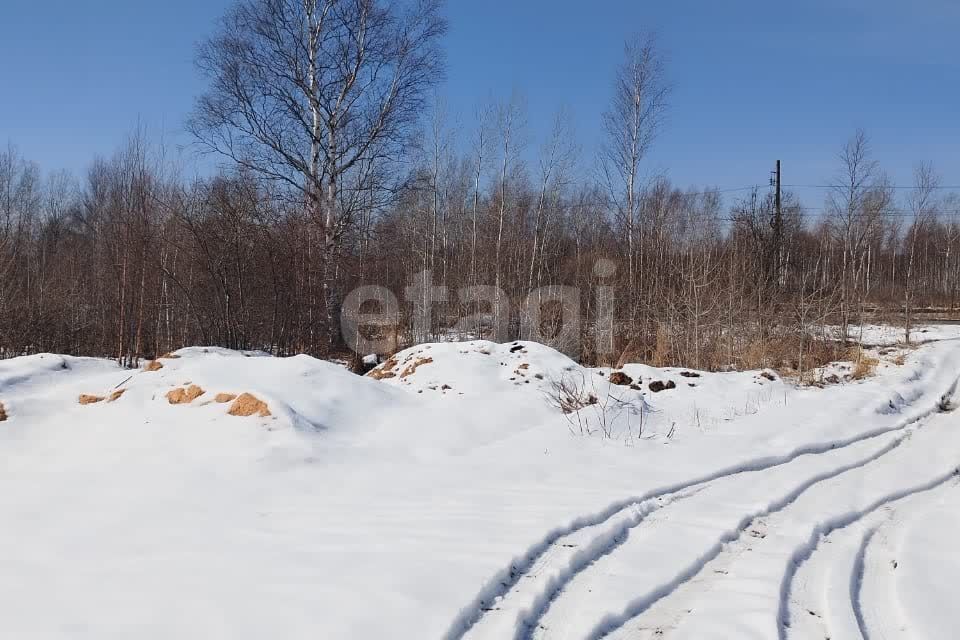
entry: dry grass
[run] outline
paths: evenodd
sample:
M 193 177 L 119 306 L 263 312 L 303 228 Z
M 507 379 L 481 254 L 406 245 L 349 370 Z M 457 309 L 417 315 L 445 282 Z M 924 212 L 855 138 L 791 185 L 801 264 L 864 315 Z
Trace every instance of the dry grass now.
M 643 359 L 638 347 L 638 341 L 636 337 L 629 340 L 622 350 L 620 355 L 613 368 L 620 369 L 626 364 L 632 362 L 641 362 Z
M 90 394 L 80 394 L 78 401 L 80 405 L 86 405 L 98 403 L 103 401 L 105 399 L 103 397 Z
M 7 420 L 8 416 L 6 412 L 4 404 L 0 401 L 0 422 L 3 422 Z
M 188 404 L 205 393 L 203 389 L 196 385 L 191 385 L 187 387 L 176 388 L 166 393 L 166 397 L 170 405 Z
M 649 334 L 632 338 L 621 353 L 616 369 L 621 369 L 628 362 L 644 363 L 656 367 L 694 367 L 700 370 L 712 371 L 772 369 L 786 374 L 795 373 L 801 369 L 805 372 L 843 358 L 843 351 L 835 341 L 822 337 L 801 334 L 788 328 L 768 331 L 761 335 L 759 331 L 745 327 L 743 331 L 729 332 L 704 332 L 699 337 L 699 344 L 695 344 L 689 334 L 671 329 L 667 324 L 660 323 Z
M 110 402 L 114 402 L 124 395 L 126 389 L 120 389 L 112 392 L 106 401 Z
M 271 413 L 267 404 L 249 393 L 243 393 L 235 399 L 228 411 L 229 415 L 241 417 L 247 417 L 257 415 L 260 417 L 269 417 Z
M 657 367 L 664 367 L 670 365 L 672 347 L 669 333 L 662 324 L 657 324 L 656 341 L 653 353 L 651 357 L 652 366 Z
M 220 404 L 231 402 L 237 398 L 236 394 L 220 393 L 215 396 L 214 401 Z
M 893 364 L 898 365 L 896 366 L 901 366 L 905 365 L 906 361 L 906 353 L 900 353 L 892 360 Z
M 746 370 L 761 369 L 772 365 L 766 342 L 761 340 L 753 340 L 747 344 L 745 348 L 740 351 L 739 367 Z
M 782 374 L 796 373 L 802 369 L 805 373 L 841 359 L 844 355 L 836 343 L 824 340 L 809 339 L 803 340 L 802 351 L 799 336 L 780 336 L 764 340 L 753 340 L 740 349 L 735 363 L 740 370 L 749 370 L 772 369 Z
M 178 359 L 182 356 L 172 353 L 166 353 L 160 356 L 159 355 L 159 359 Z
M 155 372 L 163 368 L 163 364 L 158 360 L 154 360 L 150 362 L 145 366 L 145 371 L 150 372 Z
M 877 358 L 871 356 L 864 352 L 862 348 L 858 347 L 853 347 L 848 353 L 848 359 L 854 363 L 854 367 L 850 377 L 855 380 L 861 380 L 873 375 L 879 362 Z

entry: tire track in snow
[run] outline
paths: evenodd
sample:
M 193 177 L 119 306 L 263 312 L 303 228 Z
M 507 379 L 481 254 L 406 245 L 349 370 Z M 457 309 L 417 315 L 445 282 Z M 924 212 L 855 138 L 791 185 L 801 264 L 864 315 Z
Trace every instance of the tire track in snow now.
M 663 585 L 646 596 L 639 598 L 630 604 L 622 614 L 607 617 L 600 622 L 588 636 L 588 640 L 598 640 L 622 628 L 626 623 L 642 614 L 659 602 L 695 578 L 726 550 L 726 545 L 736 541 L 759 519 L 764 519 L 785 509 L 795 502 L 807 491 L 818 484 L 855 470 L 864 468 L 879 460 L 908 440 L 916 430 L 921 428 L 927 419 L 939 414 L 951 412 L 958 408 L 955 400 L 960 379 L 959 377 L 938 400 L 928 414 L 916 422 L 916 429 L 911 429 L 898 436 L 886 446 L 863 460 L 839 467 L 832 471 L 817 475 L 795 489 L 779 503 L 772 505 L 772 509 L 760 512 L 753 517 L 744 518 L 735 534 L 730 532 L 723 536 L 718 544 L 691 565 L 674 580 Z M 865 625 L 862 621 L 862 613 L 855 611 L 862 636 Z M 960 468 L 955 472 L 960 474 Z
M 883 519 L 868 526 L 863 519 L 841 531 L 834 532 L 833 537 L 850 530 L 856 535 L 856 543 L 852 550 L 852 560 L 848 582 L 848 612 L 862 640 L 877 640 L 895 637 L 901 640 L 910 636 L 905 615 L 894 597 L 891 584 L 882 585 L 887 589 L 881 589 L 877 582 L 889 577 L 897 569 L 896 554 L 889 539 L 890 532 L 899 530 L 906 522 L 915 518 L 917 510 L 910 504 L 904 509 L 895 509 L 889 506 L 881 508 L 891 510 Z M 818 562 L 823 565 L 822 556 L 824 547 L 820 547 L 807 563 L 800 568 L 794 581 L 796 585 L 802 570 Z M 878 603 L 876 599 L 882 590 L 889 599 Z M 833 637 L 843 637 L 837 634 L 827 624 L 827 635 Z M 862 530 L 858 532 L 853 530 L 859 525 Z M 798 592 L 795 586 L 793 592 Z
M 692 563 L 678 573 L 676 577 L 630 602 L 621 613 L 608 615 L 601 619 L 588 635 L 587 640 L 599 640 L 618 630 L 630 621 L 641 615 L 658 602 L 674 593 L 677 589 L 697 576 L 713 561 L 721 555 L 728 545 L 739 540 L 756 520 L 773 516 L 789 507 L 811 488 L 852 471 L 863 468 L 885 456 L 900 446 L 910 435 L 913 431 L 908 431 L 867 457 L 813 476 L 809 478 L 780 499 L 770 504 L 765 508 L 745 515 L 735 527 L 724 532 L 712 546 Z
M 863 640 L 870 640 L 863 612 L 862 593 L 865 571 L 866 552 L 879 527 L 875 526 L 867 530 L 863 536 L 856 555 L 850 583 L 850 601 L 860 634 Z
M 539 557 L 531 569 L 522 576 L 503 599 L 499 599 L 484 613 L 506 616 L 513 612 L 516 616 L 513 620 L 482 617 L 473 630 L 482 637 L 501 638 L 523 638 L 528 625 L 532 624 L 557 593 L 588 564 L 596 558 L 612 552 L 627 540 L 627 531 L 637 526 L 653 513 L 676 501 L 693 495 L 698 489 L 693 489 L 666 497 L 653 499 L 630 507 L 613 518 L 602 523 L 581 529 L 561 538 Z M 504 600 L 509 606 L 499 606 Z
M 587 545 L 572 555 L 569 562 L 549 581 L 544 589 L 537 595 L 532 606 L 520 613 L 515 626 L 514 640 L 529 640 L 555 600 L 559 597 L 570 582 L 600 559 L 613 553 L 627 541 L 631 531 L 647 519 L 652 513 L 683 499 L 691 497 L 703 489 L 705 485 L 649 501 L 638 506 L 634 515 L 625 519 L 595 538 Z
M 889 518 L 877 526 L 875 534 L 865 548 L 862 580 L 857 600 L 851 599 L 851 608 L 859 607 L 864 620 L 864 628 L 870 635 L 871 640 L 888 640 L 893 637 L 902 640 L 915 635 L 909 631 L 908 617 L 899 599 L 894 577 L 898 564 L 897 558 L 903 541 L 901 537 L 904 528 L 926 511 L 930 504 L 920 509 L 897 509 Z M 869 599 L 872 591 L 873 600 Z
M 493 604 L 508 595 L 548 551 L 562 539 L 589 528 L 600 526 L 628 510 L 654 500 L 667 498 L 672 495 L 725 478 L 760 472 L 788 464 L 804 456 L 825 454 L 907 429 L 934 414 L 953 409 L 953 401 L 960 379 L 958 377 L 934 405 L 888 427 L 876 428 L 848 438 L 800 446 L 785 454 L 762 457 L 739 465 L 735 465 L 701 477 L 652 490 L 643 494 L 615 502 L 601 511 L 574 519 L 567 525 L 552 530 L 518 556 L 505 568 L 497 572 L 481 589 L 477 595 L 454 619 L 442 640 L 462 640 L 484 616 L 495 610 Z M 646 598 L 637 601 L 626 613 L 635 609 L 640 612 L 675 589 L 679 582 L 674 581 L 661 587 Z M 521 637 L 538 623 L 523 611 L 515 622 L 515 637 Z M 698 565 L 702 568 L 709 560 L 713 548 L 700 560 L 677 577 L 682 578 Z M 540 593 L 535 602 L 548 603 L 557 597 L 547 593 Z M 752 517 L 741 523 L 741 530 L 749 524 Z M 584 557 L 577 564 L 591 565 Z M 683 580 L 689 580 L 698 573 L 698 569 Z M 549 585 L 547 591 L 552 592 L 555 587 Z M 624 620 L 636 617 L 637 612 Z M 595 632 L 603 628 L 599 624 Z M 608 631 L 596 637 L 603 637 Z M 603 544 L 597 543 L 602 550 Z
M 891 493 L 873 502 L 862 510 L 850 512 L 815 525 L 807 542 L 795 550 L 788 562 L 780 590 L 780 602 L 778 614 L 778 640 L 787 640 L 791 624 L 790 601 L 793 581 L 799 568 L 812 556 L 819 546 L 820 542 L 834 532 L 852 525 L 885 506 L 916 495 L 932 491 L 952 481 L 956 484 L 960 483 L 960 468 L 956 468 L 925 483 Z

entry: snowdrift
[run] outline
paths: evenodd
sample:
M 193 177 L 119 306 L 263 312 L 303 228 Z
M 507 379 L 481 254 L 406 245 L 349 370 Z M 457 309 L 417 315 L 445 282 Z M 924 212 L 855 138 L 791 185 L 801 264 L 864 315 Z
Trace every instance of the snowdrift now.
M 564 355 L 542 344 L 522 341 L 500 344 L 487 341 L 420 345 L 401 351 L 370 372 L 368 376 L 392 386 L 430 397 L 457 397 L 461 402 L 479 399 L 503 408 L 518 404 L 548 406 L 554 413 L 581 414 L 568 420 L 580 434 L 580 425 L 590 432 L 607 430 L 615 436 L 662 437 L 680 435 L 679 423 L 702 430 L 745 414 L 757 413 L 761 406 L 772 403 L 786 392 L 786 387 L 772 371 L 716 373 L 674 368 L 661 369 L 639 364 L 627 364 L 621 369 L 583 367 Z
M 930 344 L 864 382 L 800 390 L 765 372 L 717 373 L 627 365 L 621 370 L 584 368 L 541 344 L 477 342 L 424 345 L 400 353 L 365 378 L 309 356 L 280 359 L 213 348 L 186 348 L 133 372 L 103 360 L 42 355 L 0 362 L 0 488 L 0 637 L 99 638 L 107 636 L 249 638 L 527 638 L 562 628 L 582 637 L 627 637 L 636 628 L 676 630 L 678 637 L 706 637 L 712 627 L 728 637 L 777 637 L 791 621 L 815 624 L 814 633 L 836 637 L 859 624 L 884 632 L 935 614 L 916 629 L 933 633 L 960 623 L 929 591 L 955 582 L 956 562 L 939 562 L 932 554 L 956 553 L 955 536 L 931 534 L 920 525 L 927 514 L 950 527 L 957 443 L 956 381 L 960 371 L 960 346 L 947 341 Z M 565 414 L 557 390 L 571 381 L 583 405 Z M 845 565 L 840 591 L 830 586 L 824 567 Z M 842 604 L 830 595 L 831 618 L 819 604 L 824 594 L 848 594 Z M 903 570 L 887 571 L 892 548 Z M 593 426 L 585 437 L 574 428 L 583 419 Z M 686 623 L 683 610 L 706 612 Z M 103 400 L 80 405 L 82 393 Z

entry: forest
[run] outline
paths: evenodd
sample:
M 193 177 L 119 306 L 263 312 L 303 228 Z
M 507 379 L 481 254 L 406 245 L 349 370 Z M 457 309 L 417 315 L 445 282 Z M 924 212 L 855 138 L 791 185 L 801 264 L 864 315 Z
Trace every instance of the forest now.
M 859 325 L 880 320 L 900 323 L 907 342 L 919 339 L 912 329 L 921 317 L 955 318 L 960 304 L 960 198 L 921 157 L 911 184 L 894 184 L 874 158 L 867 131 L 837 141 L 835 171 L 816 187 L 821 201 L 801 202 L 786 180 L 740 188 L 678 185 L 644 165 L 672 103 L 669 67 L 655 36 L 640 33 L 624 43 L 622 64 L 610 74 L 602 142 L 592 151 L 577 144 L 572 119 L 559 104 L 552 132 L 545 140 L 530 140 L 522 94 L 490 101 L 462 120 L 447 114 L 441 93 L 446 25 L 442 3 L 431 0 L 240 0 L 197 51 L 197 67 L 208 85 L 185 126 L 196 142 L 188 151 L 214 160 L 211 171 L 187 172 L 175 154 L 139 127 L 110 158 L 93 158 L 83 176 L 47 171 L 19 153 L 14 139 L 0 154 L 0 354 L 5 357 L 43 352 L 110 357 L 127 366 L 191 344 L 262 350 L 280 356 L 302 353 L 357 362 L 339 321 L 351 291 L 368 284 L 388 288 L 402 301 L 395 325 L 358 329 L 389 335 L 387 353 L 419 342 L 468 337 L 525 339 L 523 300 L 547 285 L 577 288 L 579 319 L 570 347 L 584 364 L 642 362 L 710 369 L 772 367 L 803 371 L 833 357 Z M 404 289 L 426 278 L 453 294 L 433 307 L 427 322 L 415 321 L 418 301 L 404 299 Z M 548 330 L 560 331 L 555 313 L 539 317 Z

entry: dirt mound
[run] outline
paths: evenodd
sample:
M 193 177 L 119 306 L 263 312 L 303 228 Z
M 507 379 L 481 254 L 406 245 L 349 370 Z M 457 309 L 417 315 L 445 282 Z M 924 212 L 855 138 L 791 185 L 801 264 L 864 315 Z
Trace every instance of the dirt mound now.
M 238 397 L 234 394 L 224 393 L 220 393 L 215 396 L 214 401 L 221 404 L 231 402 Z
M 196 385 L 191 385 L 188 387 L 175 388 L 166 394 L 166 398 L 171 405 L 188 404 L 205 393 L 203 389 Z
M 257 415 L 260 417 L 267 417 L 271 415 L 268 405 L 251 394 L 247 393 L 243 393 L 235 399 L 228 411 L 229 415 L 241 417 L 247 417 Z
M 109 402 L 113 402 L 117 400 L 125 393 L 126 389 L 118 389 L 120 390 L 113 391 L 110 395 L 107 400 Z
M 83 405 L 87 405 L 101 402 L 105 399 L 103 397 L 90 394 L 81 394 L 78 400 L 79 404 Z
M 621 371 L 615 371 L 610 374 L 609 379 L 609 383 L 620 386 L 630 386 L 633 382 L 633 378 Z
M 153 360 L 145 366 L 145 371 L 150 372 L 155 372 L 163 368 L 163 364 L 158 360 Z
M 8 417 L 5 408 L 4 404 L 0 401 L 0 422 L 6 421 Z

